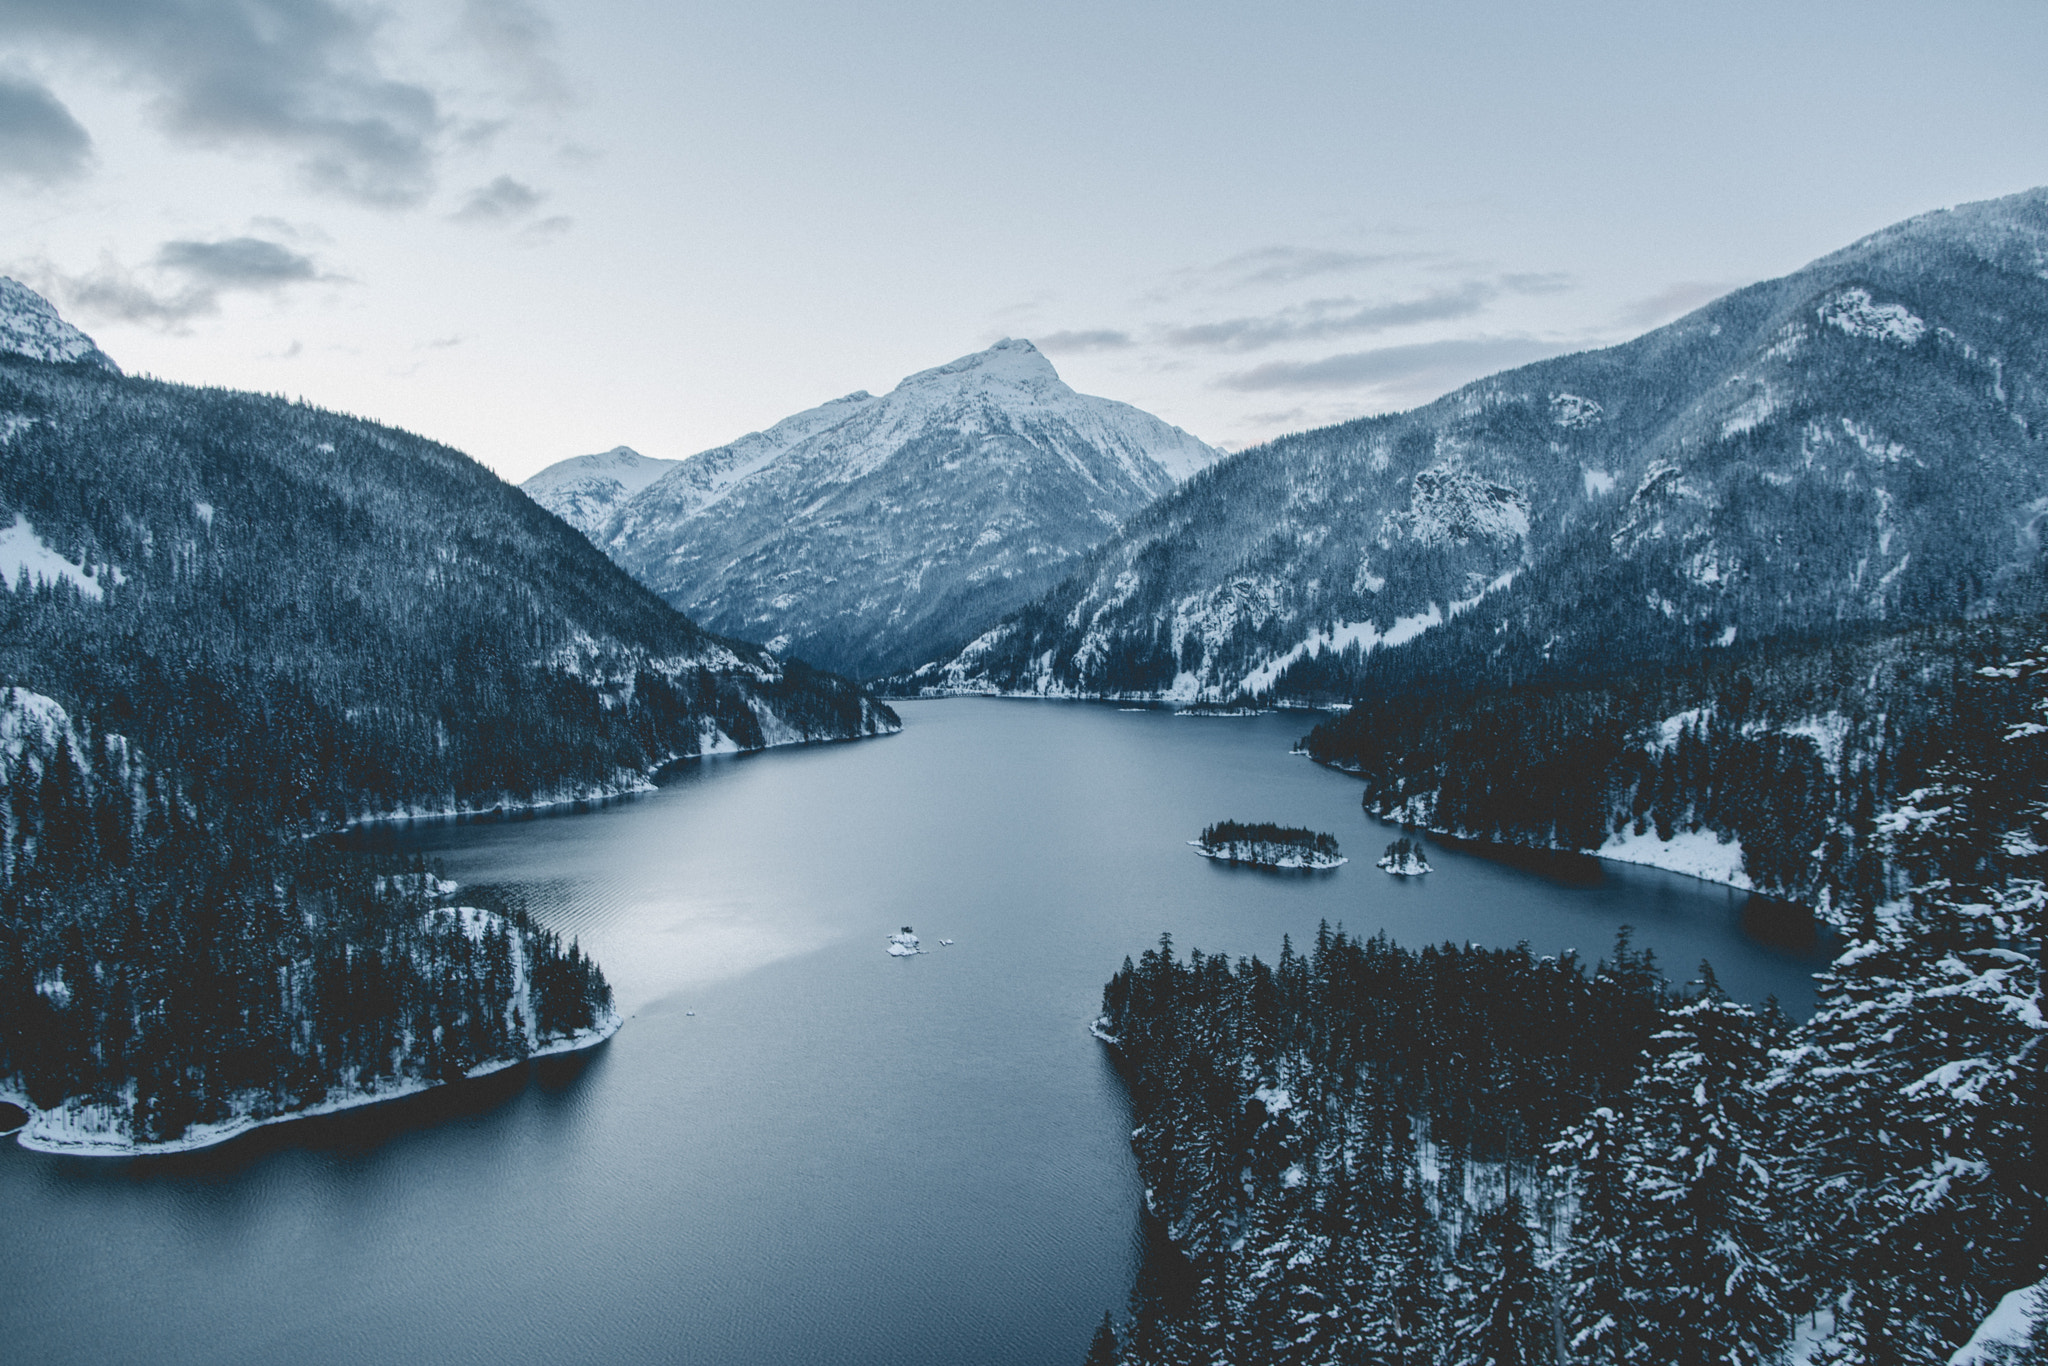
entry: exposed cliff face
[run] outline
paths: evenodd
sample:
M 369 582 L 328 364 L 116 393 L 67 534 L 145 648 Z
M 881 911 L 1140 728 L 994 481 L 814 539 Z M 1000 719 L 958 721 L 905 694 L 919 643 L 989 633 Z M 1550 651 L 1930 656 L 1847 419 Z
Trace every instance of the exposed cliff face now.
M 1935 620 L 2025 605 L 2040 598 L 2048 480 L 2048 190 L 1909 219 L 1781 279 L 1742 289 L 1628 345 L 1541 362 L 1477 382 L 1420 410 L 1291 436 L 1220 462 L 1139 515 L 1064 583 L 959 651 L 894 682 L 903 688 L 1222 698 L 1245 694 L 1348 696 L 1369 653 L 1427 638 L 1451 675 L 1481 667 L 1523 670 L 1651 656 L 1836 622 Z
M 768 641 L 770 646 L 860 677 L 915 663 L 1044 590 L 1131 514 L 1220 454 L 1186 433 L 1126 405 L 1074 393 L 1028 341 L 1005 341 L 985 351 L 909 377 L 887 396 L 855 393 L 685 461 L 618 503 L 592 538 L 624 568 L 710 628 Z M 594 522 L 599 498 L 571 507 L 562 465 L 529 480 L 527 490 L 581 527 Z

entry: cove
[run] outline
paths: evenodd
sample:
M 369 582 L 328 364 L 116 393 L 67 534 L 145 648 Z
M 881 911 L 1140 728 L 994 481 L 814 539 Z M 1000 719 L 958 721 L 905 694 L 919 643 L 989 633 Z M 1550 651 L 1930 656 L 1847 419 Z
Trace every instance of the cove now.
M 658 793 L 589 814 L 365 832 L 519 902 L 597 956 L 628 1024 L 594 1053 L 341 1115 L 279 1126 L 202 1154 L 122 1161 L 51 1158 L 0 1143 L 0 1202 L 13 1232 L 1 1257 L 0 1338 L 15 1359 L 341 1362 L 1078 1363 L 1104 1309 L 1121 1309 L 1144 1247 L 1126 1101 L 1088 1027 L 1109 973 L 1169 932 L 1180 949 L 1277 956 L 1283 934 L 1304 945 L 1323 919 L 1413 945 L 1450 938 L 1599 957 L 1624 921 L 1677 980 L 1709 957 L 1730 993 L 1808 1012 L 1817 957 L 1743 894 L 1642 868 L 1500 859 L 1429 843 L 1430 875 L 1396 880 L 1371 865 L 1396 832 L 1362 814 L 1356 782 L 1288 752 L 1310 717 L 1194 717 L 1085 704 L 962 699 L 904 704 L 905 731 L 889 739 L 700 761 L 673 773 Z M 1232 868 L 1198 858 L 1185 841 L 1226 817 L 1333 832 L 1352 862 L 1314 876 Z M 886 936 L 912 924 L 928 952 L 892 959 Z

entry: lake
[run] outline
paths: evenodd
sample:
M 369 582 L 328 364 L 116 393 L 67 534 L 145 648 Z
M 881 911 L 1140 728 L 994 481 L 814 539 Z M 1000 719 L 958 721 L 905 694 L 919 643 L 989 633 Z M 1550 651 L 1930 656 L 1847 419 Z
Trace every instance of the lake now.
M 1038 1363 L 1077 1366 L 1104 1310 L 1121 1309 L 1141 1254 L 1138 1189 L 1121 1086 L 1088 1028 L 1109 974 L 1170 931 L 1178 948 L 1276 957 L 1284 934 L 1305 945 L 1322 919 L 1408 944 L 1468 940 L 1599 957 L 1623 922 L 1680 979 L 1709 957 L 1728 992 L 1809 1012 L 1814 953 L 1789 947 L 1772 908 L 1692 879 L 1615 865 L 1526 866 L 1431 845 L 1434 874 L 1404 882 L 1371 866 L 1396 831 L 1363 815 L 1356 782 L 1287 752 L 1311 716 L 1195 717 L 1090 704 L 963 699 L 905 704 L 899 737 L 690 763 L 652 795 L 587 814 L 378 832 L 366 838 L 426 853 L 459 882 L 494 887 L 593 952 L 613 983 L 627 1026 L 602 1049 L 388 1105 L 269 1129 L 209 1153 L 129 1162 L 50 1158 L 0 1143 L 0 1201 L 11 1235 L 0 1258 L 0 1341 L 21 1361 L 629 1363 Z M 1329 830 L 1352 862 L 1329 874 L 1271 874 L 1208 863 L 1185 842 L 1223 817 Z M 908 923 L 929 952 L 892 959 L 885 937 Z

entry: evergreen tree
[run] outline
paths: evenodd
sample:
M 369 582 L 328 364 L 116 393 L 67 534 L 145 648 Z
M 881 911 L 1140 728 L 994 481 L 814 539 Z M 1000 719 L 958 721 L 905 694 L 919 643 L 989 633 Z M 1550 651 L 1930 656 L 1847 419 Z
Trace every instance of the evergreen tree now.
M 1652 1041 L 1652 1059 L 1634 1096 L 1635 1135 L 1628 1152 L 1634 1217 L 1622 1237 L 1622 1262 L 1635 1322 L 1623 1326 L 1620 1338 L 1645 1359 L 1685 1366 L 1746 1366 L 1776 1361 L 1790 1332 L 1786 1279 L 1777 1262 L 1772 1143 L 1759 1098 L 1768 1063 L 1756 1012 L 1726 999 L 1703 964 L 1704 991 L 1667 1011 L 1663 1029 Z
M 1538 1264 L 1534 1237 L 1529 1227 L 1527 1210 L 1517 1196 L 1512 1195 L 1482 1218 L 1475 1236 L 1478 1255 L 1467 1268 L 1458 1318 L 1450 1338 L 1446 1360 L 1449 1366 L 1531 1366 L 1555 1361 L 1555 1337 L 1550 1290 Z

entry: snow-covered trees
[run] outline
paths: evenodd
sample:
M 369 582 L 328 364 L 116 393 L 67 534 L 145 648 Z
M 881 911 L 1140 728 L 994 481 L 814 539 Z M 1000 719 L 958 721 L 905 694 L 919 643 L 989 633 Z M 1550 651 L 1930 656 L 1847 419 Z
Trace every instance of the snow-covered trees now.
M 1278 969 L 1161 949 L 1113 978 L 1103 1002 L 1142 1124 L 1134 1144 L 1154 1207 L 1203 1286 L 1180 1315 L 1156 1298 L 1138 1310 L 1129 1362 L 1452 1363 L 1567 1362 L 1598 1366 L 1772 1366 L 1789 1351 L 1795 1318 L 1833 1325 L 1808 1357 L 1815 1366 L 1940 1366 L 2012 1287 L 2038 1281 L 2048 1260 L 2048 1030 L 2043 1011 L 2044 859 L 2048 836 L 2048 653 L 1974 672 L 1959 689 L 1922 783 L 1882 821 L 1884 875 L 1866 876 L 1810 1022 L 1728 1000 L 1704 966 L 1699 984 L 1675 995 L 1625 937 L 1599 970 L 1473 947 L 1406 952 L 1385 942 L 1322 933 L 1309 956 L 1284 948 Z
M 2042 1010 L 2044 777 L 2048 777 L 2048 659 L 2030 657 L 1984 671 L 1975 728 L 1965 728 L 1928 786 L 1914 791 L 1886 821 L 1896 860 L 1911 880 L 1904 897 L 1859 909 L 1849 946 L 1823 979 L 1821 1008 L 1781 1058 L 1773 1088 L 1786 1108 L 1788 1145 L 1800 1219 L 1815 1232 L 1805 1273 L 1815 1295 L 1834 1304 L 1842 1352 L 1873 1363 L 1942 1361 L 2005 1287 L 2038 1274 L 2048 1220 L 2042 1176 L 2044 1027 Z

